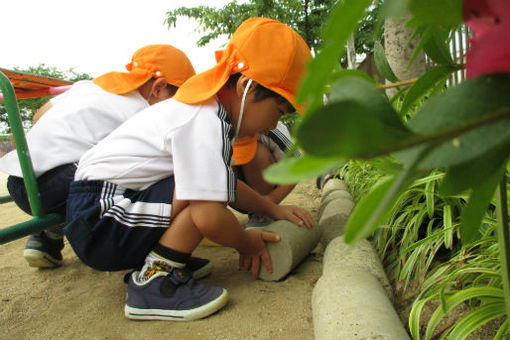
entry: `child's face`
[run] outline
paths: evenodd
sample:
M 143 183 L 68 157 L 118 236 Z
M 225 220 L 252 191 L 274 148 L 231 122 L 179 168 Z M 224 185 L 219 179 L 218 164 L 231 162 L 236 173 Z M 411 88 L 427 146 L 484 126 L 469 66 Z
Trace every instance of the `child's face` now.
M 291 106 L 287 102 L 277 98 L 271 97 L 255 102 L 253 100 L 253 92 L 248 94 L 245 105 L 244 117 L 243 117 L 239 133 L 239 137 L 252 136 L 256 133 L 262 133 L 264 134 L 276 127 L 278 121 L 284 113 L 287 113 L 293 111 Z

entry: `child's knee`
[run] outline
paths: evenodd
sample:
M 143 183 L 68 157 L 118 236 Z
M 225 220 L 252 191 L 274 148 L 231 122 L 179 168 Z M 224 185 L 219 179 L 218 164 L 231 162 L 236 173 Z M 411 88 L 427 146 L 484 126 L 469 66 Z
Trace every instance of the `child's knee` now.
M 172 202 L 172 207 L 171 216 L 172 220 L 174 218 L 188 206 L 189 206 L 189 201 L 185 200 L 180 200 L 176 199 L 175 192 L 174 193 L 174 194 Z
M 270 149 L 264 144 L 258 143 L 256 152 L 254 158 L 248 163 L 244 166 L 249 169 L 261 169 L 261 170 L 265 169 L 276 162 L 275 158 L 272 153 Z

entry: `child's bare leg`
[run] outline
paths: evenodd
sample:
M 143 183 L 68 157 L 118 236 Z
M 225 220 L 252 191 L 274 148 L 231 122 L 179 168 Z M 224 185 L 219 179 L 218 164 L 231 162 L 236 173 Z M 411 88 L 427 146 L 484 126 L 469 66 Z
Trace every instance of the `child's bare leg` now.
M 183 206 L 182 201 L 178 201 L 174 199 L 174 204 L 179 207 L 180 211 L 172 212 L 172 221 L 169 227 L 162 236 L 159 242 L 162 245 L 180 252 L 187 253 L 192 253 L 201 241 L 203 237 L 199 230 L 196 227 L 192 220 L 188 201 Z
M 163 265 L 163 269 L 168 270 L 172 268 L 182 268 L 187 267 L 190 259 L 198 262 L 191 265 L 191 267 L 196 266 L 210 265 L 208 260 L 195 258 L 191 258 L 191 254 L 203 238 L 201 234 L 194 224 L 191 218 L 189 201 L 176 200 L 174 191 L 174 197 L 172 201 L 171 223 L 161 237 L 158 243 L 153 250 L 146 256 L 145 264 L 140 273 L 141 278 L 148 275 L 152 275 L 154 267 Z M 193 271 L 198 268 L 187 268 Z

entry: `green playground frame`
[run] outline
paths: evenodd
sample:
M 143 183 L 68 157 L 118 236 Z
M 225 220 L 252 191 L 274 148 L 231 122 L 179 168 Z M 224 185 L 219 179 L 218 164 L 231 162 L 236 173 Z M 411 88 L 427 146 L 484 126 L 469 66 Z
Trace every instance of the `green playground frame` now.
M 18 104 L 13 86 L 5 74 L 0 71 L 0 88 L 4 97 L 5 105 L 19 160 L 30 205 L 33 215 L 31 220 L 21 223 L 5 227 L 0 229 L 0 245 L 45 229 L 49 227 L 58 225 L 65 222 L 65 217 L 59 214 L 44 214 L 31 159 L 20 117 Z M 11 196 L 2 196 L 0 199 L 0 204 L 12 201 Z

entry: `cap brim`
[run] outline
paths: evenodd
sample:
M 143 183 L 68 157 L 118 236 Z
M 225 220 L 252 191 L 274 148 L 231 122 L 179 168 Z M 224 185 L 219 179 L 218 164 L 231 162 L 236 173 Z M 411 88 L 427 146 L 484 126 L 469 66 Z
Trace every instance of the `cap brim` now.
M 248 163 L 254 158 L 257 148 L 257 140 L 258 134 L 252 137 L 244 137 L 235 141 L 233 146 L 232 165 L 234 166 L 243 165 Z
M 225 84 L 230 76 L 230 72 L 226 65 L 225 59 L 210 69 L 190 77 L 178 90 L 173 98 L 178 101 L 188 104 L 196 104 L 204 102 L 215 96 L 218 92 Z
M 130 92 L 138 88 L 142 85 L 146 83 L 152 76 L 147 71 L 139 72 L 134 70 L 129 73 L 123 72 L 110 72 L 102 75 L 94 79 L 93 82 L 105 90 L 111 93 L 120 94 L 125 94 Z
M 295 94 L 285 89 L 269 86 L 263 85 L 272 91 L 280 95 L 286 99 L 294 108 L 298 114 L 302 115 L 306 109 L 306 106 L 302 104 L 297 104 Z

